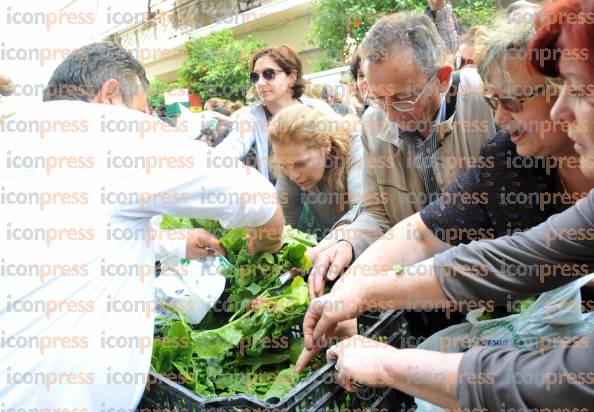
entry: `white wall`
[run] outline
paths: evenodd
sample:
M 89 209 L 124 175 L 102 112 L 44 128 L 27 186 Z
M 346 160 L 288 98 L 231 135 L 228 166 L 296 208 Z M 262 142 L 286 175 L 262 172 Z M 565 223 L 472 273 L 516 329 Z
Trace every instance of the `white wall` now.
M 101 40 L 101 33 L 116 25 L 114 21 L 120 16 L 133 16 L 143 11 L 146 6 L 146 0 L 3 0 L 0 4 L 0 71 L 14 80 L 17 84 L 17 93 L 9 98 L 11 102 L 18 107 L 25 105 L 32 101 L 41 99 L 42 88 L 47 82 L 55 69 L 71 51 L 91 42 Z

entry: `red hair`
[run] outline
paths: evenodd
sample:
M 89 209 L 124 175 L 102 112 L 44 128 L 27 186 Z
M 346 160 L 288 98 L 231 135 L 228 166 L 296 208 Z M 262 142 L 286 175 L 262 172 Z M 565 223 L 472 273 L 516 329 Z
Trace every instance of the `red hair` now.
M 594 58 L 593 54 L 594 32 L 594 0 L 558 0 L 549 2 L 537 16 L 536 33 L 529 47 L 531 49 L 537 49 L 543 52 L 547 51 L 547 55 L 552 57 L 545 59 L 530 59 L 530 64 L 537 72 L 549 77 L 559 77 L 559 49 L 570 49 L 578 53 L 571 56 L 582 56 L 573 59 L 589 78 L 594 82 Z

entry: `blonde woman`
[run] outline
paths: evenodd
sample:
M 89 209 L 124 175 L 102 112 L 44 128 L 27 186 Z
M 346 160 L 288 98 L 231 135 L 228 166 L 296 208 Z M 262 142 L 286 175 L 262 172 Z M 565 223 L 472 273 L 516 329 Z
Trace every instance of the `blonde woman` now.
M 359 212 L 362 190 L 362 163 L 363 151 L 359 135 L 350 124 L 343 124 L 352 120 L 333 117 L 303 104 L 289 106 L 277 113 L 270 123 L 268 133 L 274 155 L 274 166 L 277 170 L 276 190 L 281 200 L 287 224 L 296 225 L 306 202 L 317 223 L 318 235 L 324 236 L 339 226 L 351 223 Z M 318 248 L 323 248 L 323 241 Z

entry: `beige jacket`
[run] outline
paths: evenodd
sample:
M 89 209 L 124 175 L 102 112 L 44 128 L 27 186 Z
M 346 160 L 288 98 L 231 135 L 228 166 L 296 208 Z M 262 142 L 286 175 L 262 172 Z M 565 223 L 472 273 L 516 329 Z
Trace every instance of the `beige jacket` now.
M 398 128 L 396 124 L 388 121 L 385 112 L 370 107 L 365 113 L 362 122 L 362 142 L 364 149 L 363 170 L 363 211 L 342 236 L 352 242 L 356 258 L 372 243 L 399 221 L 419 211 L 428 203 L 424 185 L 415 168 L 412 153 L 407 144 L 398 137 Z M 492 111 L 482 99 L 480 79 L 475 70 L 461 70 L 459 93 L 457 97 L 455 113 L 438 127 L 441 145 L 432 158 L 432 166 L 441 191 L 445 190 L 461 176 L 478 157 L 480 147 L 487 138 L 496 134 Z

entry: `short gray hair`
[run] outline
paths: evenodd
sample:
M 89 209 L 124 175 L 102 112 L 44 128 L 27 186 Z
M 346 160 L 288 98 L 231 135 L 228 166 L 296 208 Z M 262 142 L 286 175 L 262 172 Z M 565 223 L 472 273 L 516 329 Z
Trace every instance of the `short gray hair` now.
M 513 16 L 514 13 L 522 12 L 522 20 L 514 19 L 510 22 L 501 21 L 497 22 L 496 28 L 488 33 L 482 40 L 478 48 L 477 65 L 477 69 L 481 78 L 483 83 L 487 83 L 492 69 L 496 67 L 500 70 L 504 77 L 509 81 L 507 70 L 505 68 L 509 52 L 514 53 L 516 57 L 533 58 L 530 55 L 529 45 L 535 33 L 535 19 L 539 9 L 530 9 L 524 8 L 518 9 L 509 16 Z
M 444 64 L 446 57 L 445 45 L 434 23 L 425 15 L 412 12 L 404 12 L 384 16 L 374 24 L 367 34 L 361 46 L 367 60 L 372 63 L 381 63 L 393 55 L 397 45 L 410 47 L 413 52 L 415 61 L 420 70 L 428 74 L 435 72 Z

